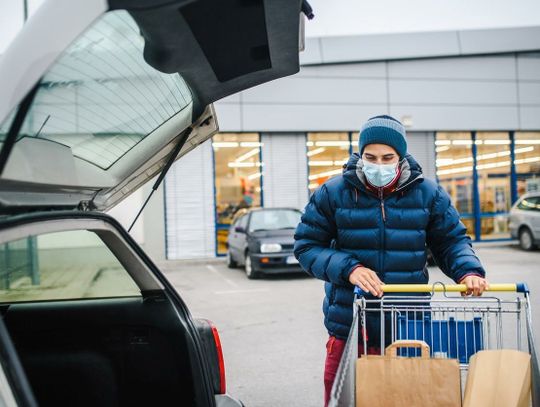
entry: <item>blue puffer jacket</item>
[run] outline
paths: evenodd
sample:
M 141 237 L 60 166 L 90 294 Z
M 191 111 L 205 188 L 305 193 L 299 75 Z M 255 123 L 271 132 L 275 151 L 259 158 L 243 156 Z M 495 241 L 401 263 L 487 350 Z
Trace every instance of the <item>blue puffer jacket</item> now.
M 307 206 L 295 233 L 294 253 L 305 271 L 319 279 L 325 280 L 324 321 L 329 334 L 341 338 L 347 337 L 352 321 L 353 285 L 347 280 L 354 266 L 362 265 L 375 271 L 386 284 L 427 283 L 426 246 L 430 248 L 438 265 L 444 273 L 457 282 L 467 274 L 486 275 L 472 248 L 470 240 L 456 210 L 452 205 L 448 194 L 434 182 L 423 178 L 420 166 L 409 154 L 400 162 L 401 174 L 396 191 L 382 199 L 367 189 L 362 167 L 363 163 L 358 154 L 353 154 L 344 169 L 343 175 L 332 178 L 316 190 Z

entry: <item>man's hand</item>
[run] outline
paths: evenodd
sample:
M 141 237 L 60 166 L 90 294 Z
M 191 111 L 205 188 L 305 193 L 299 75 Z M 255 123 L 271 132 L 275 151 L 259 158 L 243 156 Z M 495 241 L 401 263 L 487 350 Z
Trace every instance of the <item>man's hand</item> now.
M 383 293 L 381 285 L 385 283 L 383 283 L 374 271 L 368 268 L 360 266 L 358 266 L 349 274 L 349 282 L 354 285 L 360 287 L 364 292 L 368 292 L 377 297 L 382 297 Z
M 460 294 L 463 296 L 470 296 L 471 294 L 474 296 L 481 296 L 484 291 L 489 288 L 489 284 L 487 280 L 479 276 L 467 276 L 460 281 L 460 284 L 465 284 L 467 288 L 467 291 Z

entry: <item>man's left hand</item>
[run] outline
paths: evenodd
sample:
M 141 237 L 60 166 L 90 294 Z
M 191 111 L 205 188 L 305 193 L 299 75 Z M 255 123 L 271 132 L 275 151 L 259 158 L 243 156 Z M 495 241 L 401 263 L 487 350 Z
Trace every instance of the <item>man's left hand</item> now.
M 479 276 L 468 276 L 460 281 L 460 284 L 465 284 L 468 290 L 460 295 L 465 296 L 471 296 L 469 295 L 477 296 L 481 296 L 483 292 L 489 288 L 489 284 L 486 279 Z

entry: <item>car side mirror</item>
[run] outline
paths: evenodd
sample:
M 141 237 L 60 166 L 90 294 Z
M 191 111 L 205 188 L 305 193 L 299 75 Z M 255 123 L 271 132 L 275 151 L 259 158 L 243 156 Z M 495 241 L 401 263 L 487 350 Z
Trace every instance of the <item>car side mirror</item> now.
M 246 231 L 243 227 L 239 226 L 236 226 L 234 230 L 236 231 L 234 232 L 242 233 L 246 233 Z

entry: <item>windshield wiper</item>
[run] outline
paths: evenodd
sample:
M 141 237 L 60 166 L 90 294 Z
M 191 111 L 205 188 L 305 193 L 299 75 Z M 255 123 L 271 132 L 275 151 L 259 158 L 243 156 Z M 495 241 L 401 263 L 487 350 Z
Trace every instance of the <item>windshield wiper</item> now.
M 32 104 L 40 84 L 40 80 L 29 92 L 22 101 L 12 122 L 9 129 L 3 144 L 3 148 L 0 152 L 0 176 L 1 176 L 14 145 L 20 132 L 26 116 Z

